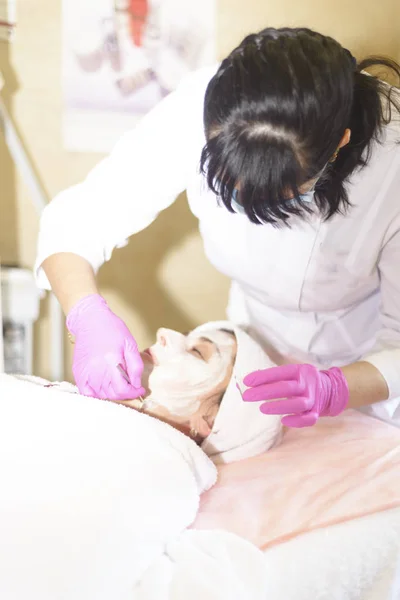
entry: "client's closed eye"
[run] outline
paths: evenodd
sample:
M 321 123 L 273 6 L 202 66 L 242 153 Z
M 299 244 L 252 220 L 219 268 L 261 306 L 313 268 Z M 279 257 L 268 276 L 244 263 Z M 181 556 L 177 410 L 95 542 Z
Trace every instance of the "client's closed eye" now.
M 192 348 L 188 351 L 193 354 L 197 357 L 204 361 L 205 359 L 199 349 L 195 347 Z

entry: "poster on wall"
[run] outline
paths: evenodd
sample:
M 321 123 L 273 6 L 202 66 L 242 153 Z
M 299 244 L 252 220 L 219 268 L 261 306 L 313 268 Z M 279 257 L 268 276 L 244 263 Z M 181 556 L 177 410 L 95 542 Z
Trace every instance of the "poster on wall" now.
M 182 78 L 190 72 L 215 61 L 215 0 L 63 0 L 63 137 L 66 150 L 108 153 L 122 133 L 130 129 L 150 110 L 167 95 L 176 88 Z
M 0 0 L 0 41 L 11 41 L 14 35 L 16 20 L 16 0 Z

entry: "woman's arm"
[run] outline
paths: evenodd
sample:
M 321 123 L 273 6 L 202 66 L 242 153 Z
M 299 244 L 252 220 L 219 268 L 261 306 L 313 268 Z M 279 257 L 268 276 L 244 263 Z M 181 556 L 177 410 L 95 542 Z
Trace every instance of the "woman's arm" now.
M 348 408 L 358 408 L 363 405 L 381 401 L 388 398 L 388 390 L 385 380 L 379 371 L 371 364 L 359 362 L 343 368 L 333 367 L 327 370 L 322 371 L 309 364 L 289 364 L 255 372 L 248 375 L 244 378 L 244 383 L 248 388 L 243 395 L 243 400 L 247 402 L 261 402 L 260 411 L 268 415 L 283 415 L 282 424 L 289 427 L 305 427 L 314 425 L 320 417 L 335 417 Z
M 250 389 L 244 392 L 243 397 L 245 401 L 265 402 L 259 407 L 264 414 L 280 414 L 285 415 L 282 421 L 287 426 L 301 427 L 314 425 L 320 416 L 337 416 L 346 408 L 357 408 L 394 399 L 394 403 L 400 403 L 400 374 L 400 223 L 391 222 L 393 230 L 388 233 L 388 241 L 382 249 L 379 264 L 381 301 L 380 314 L 381 328 L 377 336 L 376 344 L 370 353 L 351 365 L 320 371 L 310 364 L 286 365 L 263 371 L 252 373 L 243 380 Z M 391 405 L 387 416 L 395 409 Z
M 189 172 L 195 174 L 204 138 L 202 115 L 205 89 L 214 69 L 209 69 L 192 75 L 142 119 L 134 129 L 122 136 L 109 156 L 103 160 L 92 170 L 84 181 L 58 194 L 45 209 L 41 218 L 38 242 L 38 253 L 35 268 L 39 287 L 50 289 L 54 284 L 58 286 L 57 295 L 63 296 L 65 305 L 70 306 L 69 295 L 64 279 L 69 274 L 69 266 L 78 266 L 80 274 L 69 279 L 80 297 L 87 287 L 93 288 L 93 275 L 103 263 L 109 259 L 115 247 L 122 245 L 132 235 L 146 228 L 157 216 L 160 211 L 168 207 L 185 188 Z M 71 255 L 79 256 L 92 266 L 92 272 L 75 259 L 71 259 Z M 63 253 L 70 254 L 67 258 L 50 258 Z M 46 269 L 41 268 L 46 260 Z
M 400 396 L 400 216 L 390 219 L 390 226 L 386 233 L 386 238 L 380 253 L 378 268 L 379 272 L 381 301 L 380 310 L 380 326 L 375 345 L 369 353 L 356 362 L 341 369 L 347 381 L 350 395 L 348 407 L 356 408 L 395 398 Z M 388 203 L 386 210 L 391 211 L 391 203 L 394 207 L 398 201 L 398 191 L 400 183 L 400 169 L 398 169 L 388 193 L 392 201 Z
M 94 272 L 92 267 L 83 257 L 70 253 L 58 253 L 51 256 L 44 261 L 42 267 L 48 279 L 51 283 L 52 289 L 61 305 L 66 316 L 75 304 L 82 298 L 89 295 L 98 293 Z
M 387 241 L 382 248 L 378 267 L 380 280 L 380 293 L 381 297 L 380 310 L 380 329 L 376 337 L 376 343 L 369 353 L 360 358 L 360 362 L 345 367 L 343 371 L 351 389 L 351 404 L 363 405 L 370 404 L 384 400 L 400 397 L 400 217 L 392 220 L 390 228 L 387 233 Z M 359 394 L 365 393 L 364 402 Z M 400 171 L 396 182 L 400 183 Z

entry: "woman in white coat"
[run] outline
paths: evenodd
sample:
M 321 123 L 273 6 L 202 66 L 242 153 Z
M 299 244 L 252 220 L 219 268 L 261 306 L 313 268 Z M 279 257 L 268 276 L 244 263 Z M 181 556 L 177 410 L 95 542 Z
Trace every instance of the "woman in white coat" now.
M 330 38 L 306 29 L 270 29 L 247 37 L 217 68 L 195 72 L 143 119 L 88 176 L 84 182 L 59 194 L 45 210 L 41 223 L 37 268 L 39 286 L 53 289 L 67 315 L 67 327 L 75 339 L 73 371 L 80 392 L 88 395 L 119 399 L 137 397 L 141 392 L 141 362 L 133 335 L 98 294 L 95 272 L 129 236 L 145 228 L 186 188 L 191 211 L 198 217 L 206 253 L 213 265 L 232 279 L 230 319 L 244 321 L 276 352 L 297 364 L 249 375 L 244 400 L 262 402 L 260 409 L 266 413 L 284 414 L 287 426 L 310 426 L 321 416 L 334 416 L 346 408 L 366 406 L 385 420 L 400 420 L 400 244 L 400 100 L 395 90 L 363 70 L 375 64 L 384 64 L 400 75 L 400 66 L 388 59 L 367 59 L 358 64 L 350 52 Z M 120 364 L 128 377 L 122 378 Z

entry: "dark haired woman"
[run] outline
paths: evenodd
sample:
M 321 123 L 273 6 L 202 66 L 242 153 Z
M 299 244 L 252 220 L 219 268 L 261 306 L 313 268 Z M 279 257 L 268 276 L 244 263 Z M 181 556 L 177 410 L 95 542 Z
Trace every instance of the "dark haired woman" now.
M 387 59 L 366 59 L 360 63 L 335 40 L 306 29 L 267 29 L 246 38 L 218 67 L 193 74 L 118 142 L 110 157 L 100 163 L 82 183 L 58 195 L 42 215 L 37 264 L 39 285 L 53 288 L 67 316 L 67 327 L 75 339 L 73 372 L 81 394 L 120 399 L 141 394 L 141 363 L 134 338 L 121 320 L 111 312 L 96 288 L 95 271 L 125 239 L 149 225 L 186 188 L 191 211 L 198 217 L 206 251 L 211 262 L 232 280 L 230 319 L 245 321 L 280 354 L 299 364 L 248 375 L 244 401 L 266 401 L 259 406 L 263 412 L 283 414 L 286 425 L 305 426 L 315 423 L 319 416 L 337 415 L 345 408 L 367 406 L 370 412 L 385 419 L 400 422 L 400 293 L 400 99 L 397 90 L 365 72 L 368 67 L 381 64 L 400 74 L 400 66 Z

